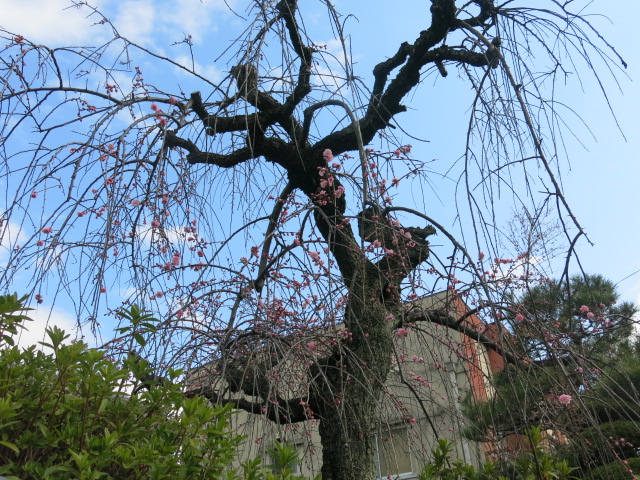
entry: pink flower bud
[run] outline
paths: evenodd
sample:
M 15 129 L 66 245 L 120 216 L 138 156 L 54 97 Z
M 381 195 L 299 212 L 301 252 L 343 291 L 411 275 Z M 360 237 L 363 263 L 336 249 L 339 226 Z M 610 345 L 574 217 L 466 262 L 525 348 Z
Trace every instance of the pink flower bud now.
M 409 331 L 406 329 L 404 328 L 400 328 L 396 331 L 395 336 L 398 338 L 404 338 L 408 336 L 409 335 Z
M 568 405 L 573 401 L 572 396 L 571 396 L 567 394 L 563 394 L 558 397 L 559 404 L 560 403 L 563 405 Z

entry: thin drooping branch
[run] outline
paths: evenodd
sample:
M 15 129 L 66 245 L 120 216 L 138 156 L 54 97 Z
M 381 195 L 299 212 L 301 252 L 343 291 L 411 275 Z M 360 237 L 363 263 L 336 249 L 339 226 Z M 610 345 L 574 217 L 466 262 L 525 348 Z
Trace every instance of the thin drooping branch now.
M 342 107 L 348 115 L 354 129 L 360 161 L 361 170 L 362 192 L 363 199 L 362 204 L 366 206 L 369 202 L 368 197 L 369 193 L 369 189 L 367 177 L 367 156 L 358 121 L 352 109 L 343 101 L 335 99 L 331 99 L 316 103 L 304 110 L 304 115 L 302 135 L 301 138 L 306 143 L 308 139 L 309 131 L 314 112 L 323 107 L 332 105 Z
M 455 8 L 450 0 L 439 0 L 433 2 L 431 9 L 433 15 L 431 26 L 420 34 L 414 44 L 403 43 L 393 57 L 380 63 L 374 68 L 375 82 L 365 116 L 359 122 L 363 143 L 368 144 L 379 130 L 388 126 L 391 119 L 397 114 L 407 110 L 401 103 L 406 95 L 414 89 L 420 80 L 420 71 L 429 63 L 448 61 L 479 67 L 490 65 L 491 55 L 477 53 L 444 45 L 435 49 L 433 47 L 444 40 L 448 32 L 460 25 L 455 17 Z M 337 153 L 356 150 L 357 146 L 354 140 L 354 128 L 350 125 L 339 131 L 333 133 L 318 142 L 315 147 L 319 152 L 329 147 Z M 387 85 L 388 74 L 401 65 L 403 65 L 394 79 Z M 487 50 L 492 52 L 496 47 L 492 45 Z
M 459 322 L 459 320 L 444 310 L 425 310 L 421 308 L 414 307 L 410 307 L 403 319 L 403 324 L 412 323 L 427 322 L 444 326 L 463 334 L 493 350 L 502 356 L 507 362 L 524 369 L 528 368 L 532 363 L 525 358 L 521 358 L 513 354 L 500 344 L 494 341 L 484 334 L 464 323 Z
M 273 210 L 269 218 L 269 222 L 265 234 L 260 261 L 257 278 L 253 281 L 253 285 L 257 292 L 261 293 L 264 285 L 265 277 L 267 273 L 267 264 L 271 245 L 281 212 L 287 199 L 294 189 L 290 181 L 284 188 L 278 197 L 276 198 Z
M 475 28 L 468 24 L 460 23 L 476 36 L 479 41 L 483 42 L 492 53 L 492 57 L 499 59 L 500 63 L 506 74 L 519 103 L 528 130 L 535 147 L 538 157 L 543 164 L 546 172 L 553 185 L 554 189 L 553 193 L 563 206 L 577 230 L 576 238 L 583 236 L 591 243 L 563 194 L 543 147 L 538 132 L 529 112 L 528 104 L 523 97 L 519 84 L 516 80 L 507 61 L 499 50 L 489 39 Z
M 200 395 L 219 405 L 233 405 L 237 408 L 252 414 L 260 415 L 273 422 L 279 424 L 293 424 L 307 421 L 311 419 L 305 406 L 307 401 L 303 398 L 284 399 L 277 397 L 273 401 L 265 402 L 252 401 L 244 398 L 224 398 L 215 388 L 203 386 L 188 389 L 185 395 L 190 396 Z

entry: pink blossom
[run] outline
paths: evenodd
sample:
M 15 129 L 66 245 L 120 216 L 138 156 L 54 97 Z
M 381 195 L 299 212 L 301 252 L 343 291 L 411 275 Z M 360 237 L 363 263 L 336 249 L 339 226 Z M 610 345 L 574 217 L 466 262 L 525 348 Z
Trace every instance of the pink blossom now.
M 525 318 L 524 317 L 522 314 L 518 313 L 515 318 L 515 319 L 517 322 L 521 322 L 524 321 Z
M 409 421 L 408 419 L 409 423 L 416 423 L 417 421 L 416 419 L 412 417 L 411 419 L 410 417 Z
M 180 263 L 180 256 L 178 254 L 174 254 L 172 261 L 173 265 L 178 266 Z
M 343 186 L 339 186 L 334 192 L 334 196 L 337 198 L 340 198 L 343 194 L 345 190 Z
M 589 307 L 585 305 L 582 305 L 580 308 L 580 312 L 582 313 L 586 313 L 589 312 Z
M 100 293 L 106 293 L 107 291 L 106 286 L 105 288 L 104 286 L 100 288 Z
M 325 149 L 323 153 L 323 157 L 327 163 L 328 162 L 333 161 L 334 157 L 331 150 L 329 149 Z
M 560 403 L 563 405 L 568 405 L 573 401 L 572 396 L 571 396 L 567 394 L 563 394 L 558 397 L 559 404 Z
M 329 176 L 326 180 L 323 180 L 320 182 L 321 188 L 325 188 L 328 186 L 332 186 L 334 182 L 334 178 L 333 176 Z
M 406 329 L 404 328 L 400 328 L 396 331 L 395 336 L 398 338 L 404 338 L 408 336 L 409 335 L 409 331 Z
M 50 227 L 45 227 L 41 229 L 41 232 L 45 234 L 48 234 L 52 233 L 53 229 Z
M 382 245 L 380 241 L 376 239 L 372 242 L 372 246 L 375 248 L 380 248 Z
M 134 199 L 131 201 L 131 205 L 135 207 L 138 207 L 140 205 L 140 201 L 138 199 Z
M 44 241 L 40 240 L 37 241 L 37 246 L 42 246 L 44 245 Z
M 575 370 L 576 373 L 583 373 L 583 371 L 584 371 L 582 367 L 577 367 Z
M 588 312 L 586 316 L 587 316 L 588 319 L 593 319 L 595 316 L 592 312 Z
M 32 197 L 30 198 L 36 198 L 37 196 L 37 192 L 35 191 L 33 191 L 30 196 Z
M 155 228 L 158 228 L 160 226 L 160 222 L 158 220 L 154 220 L 151 222 L 151 226 Z
M 160 291 L 156 292 L 156 297 L 158 298 L 162 298 L 164 295 L 164 293 Z

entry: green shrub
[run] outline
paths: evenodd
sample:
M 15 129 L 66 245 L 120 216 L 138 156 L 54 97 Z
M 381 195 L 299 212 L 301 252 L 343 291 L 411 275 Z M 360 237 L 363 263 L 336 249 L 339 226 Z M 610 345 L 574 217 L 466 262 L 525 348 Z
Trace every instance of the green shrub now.
M 425 466 L 420 475 L 418 480 L 528 480 L 552 478 L 558 480 L 564 480 L 577 479 L 572 474 L 575 470 L 566 461 L 561 460 L 546 452 L 542 445 L 542 436 L 540 427 L 535 427 L 526 432 L 532 447 L 531 452 L 521 456 L 513 462 L 500 464 L 487 461 L 480 470 L 459 460 L 452 460 L 453 443 L 443 439 L 439 439 L 437 447 L 432 451 L 433 461 Z
M 582 478 L 585 480 L 628 480 L 635 479 L 640 472 L 640 457 L 626 459 L 626 465 L 623 460 L 618 460 L 594 469 L 586 473 Z
M 444 439 L 439 439 L 438 444 L 432 451 L 432 455 L 433 459 L 431 463 L 425 465 L 419 477 L 419 480 L 488 480 L 492 479 L 501 480 L 507 480 L 498 474 L 496 464 L 488 462 L 480 470 L 459 460 L 452 460 L 451 457 L 454 447 L 454 443 Z
M 211 406 L 202 397 L 188 398 L 183 395 L 179 386 L 169 382 L 131 396 L 125 389 L 134 371 L 138 379 L 149 366 L 129 358 L 119 365 L 110 360 L 102 350 L 89 348 L 82 342 L 63 344 L 67 336 L 57 327 L 48 330 L 47 353 L 31 348 L 21 350 L 14 346 L 11 337 L 25 317 L 21 315 L 23 298 L 5 295 L 0 298 L 0 435 L 0 474 L 12 479 L 200 479 L 221 478 L 233 460 L 241 438 L 230 431 L 227 422 L 232 407 Z M 171 370 L 170 376 L 175 379 L 181 372 Z
M 637 445 L 640 445 L 640 425 L 636 422 L 622 420 L 618 420 L 610 422 L 604 423 L 597 426 L 586 429 L 582 432 L 581 442 L 589 446 L 578 453 L 587 458 L 580 458 L 581 463 L 600 465 L 610 463 L 614 456 L 621 459 L 633 457 L 637 455 Z
M 63 344 L 69 336 L 56 327 L 46 330 L 50 341 L 41 344 L 51 351 L 47 354 L 32 347 L 22 350 L 15 347 L 13 338 L 28 318 L 23 312 L 30 310 L 22 306 L 27 297 L 18 298 L 16 294 L 0 296 L 0 475 L 12 480 L 47 479 L 117 480 L 144 479 L 306 480 L 291 473 L 300 461 L 294 448 L 279 443 L 267 453 L 276 461 L 273 466 L 264 466 L 261 457 L 244 463 L 239 471 L 230 468 L 243 437 L 231 432 L 228 421 L 233 406 L 212 406 L 202 397 L 186 398 L 176 380 L 182 372 L 169 369 L 169 378 L 164 381 L 152 372 L 147 362 L 133 354 L 117 365 L 102 350 L 90 348 L 82 342 Z M 130 335 L 132 340 L 142 346 L 146 344 L 146 335 L 154 332 L 156 319 L 133 305 L 129 310 L 120 312 L 120 316 L 130 322 L 131 326 L 121 328 L 120 333 Z M 132 395 L 131 379 L 143 380 L 147 389 Z

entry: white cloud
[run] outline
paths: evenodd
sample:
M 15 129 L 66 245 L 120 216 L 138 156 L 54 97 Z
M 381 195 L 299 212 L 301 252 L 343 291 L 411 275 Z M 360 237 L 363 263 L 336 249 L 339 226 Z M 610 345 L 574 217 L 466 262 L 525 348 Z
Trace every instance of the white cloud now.
M 221 81 L 225 74 L 212 63 L 208 65 L 203 65 L 198 62 L 192 62 L 191 56 L 181 55 L 174 58 L 174 61 L 179 64 L 184 66 L 189 69 L 193 69 L 195 72 L 213 83 L 217 83 Z M 185 71 L 176 67 L 176 73 L 187 74 Z
M 93 7 L 110 20 L 121 35 L 133 41 L 147 46 L 171 43 L 180 40 L 183 35 L 191 34 L 196 40 L 219 28 L 214 24 L 222 22 L 221 16 L 231 15 L 227 4 L 233 8 L 234 1 L 214 0 L 131 0 L 124 1 L 106 0 L 89 0 L 90 6 L 77 7 L 72 0 L 0 0 L 0 10 L 2 14 L 0 26 L 13 33 L 22 35 L 32 42 L 49 46 L 96 45 L 110 36 L 112 30 L 106 25 L 96 25 L 102 18 L 93 12 Z
M 6 226 L 2 231 L 0 238 L 0 245 L 3 249 L 15 247 L 16 244 L 24 243 L 27 239 L 27 237 L 23 230 L 21 226 L 13 222 L 8 222 Z
M 88 16 L 92 13 L 88 8 L 80 8 L 73 6 L 70 0 L 0 0 L 0 10 L 2 14 L 0 25 L 7 30 L 13 33 L 22 35 L 30 41 L 48 46 L 79 45 L 90 43 L 97 43 L 96 37 L 107 30 L 102 26 L 98 25 L 92 26 L 101 18 Z M 94 0 L 91 5 L 99 6 L 100 2 Z
M 223 0 L 129 0 L 125 2 L 114 3 L 116 7 L 111 7 L 115 14 L 109 17 L 121 35 L 134 42 L 145 45 L 165 46 L 174 42 L 179 42 L 187 35 L 191 35 L 196 42 L 218 28 L 216 24 L 222 22 L 224 17 L 231 12 Z M 227 1 L 230 6 L 236 3 Z
M 222 0 L 209 1 L 193 0 L 176 0 L 171 11 L 171 15 L 167 19 L 167 26 L 173 31 L 192 35 L 197 40 L 212 28 L 217 29 L 215 26 L 211 26 L 212 20 L 216 20 L 214 11 L 225 11 L 227 8 Z
M 28 239 L 21 226 L 13 222 L 8 222 L 0 231 L 0 261 L 2 266 L 5 267 L 4 262 L 6 261 L 11 250 L 15 248 L 16 246 L 24 244 Z
M 50 340 L 46 333 L 46 329 L 55 326 L 65 331 L 70 337 L 66 340 L 66 344 L 77 337 L 77 324 L 73 315 L 57 307 L 48 307 L 40 304 L 36 309 L 25 313 L 34 321 L 28 321 L 24 322 L 25 329 L 21 330 L 16 338 L 16 344 L 23 348 L 33 345 L 35 345 L 47 352 L 47 350 L 37 343 L 41 342 L 49 342 Z M 95 344 L 94 340 L 85 339 L 85 343 Z
M 156 14 L 158 8 L 155 2 L 144 0 L 133 0 L 131 1 L 121 2 L 118 7 L 118 13 L 111 19 L 119 33 L 130 41 L 141 44 L 147 44 L 152 43 L 152 39 L 159 23 Z

